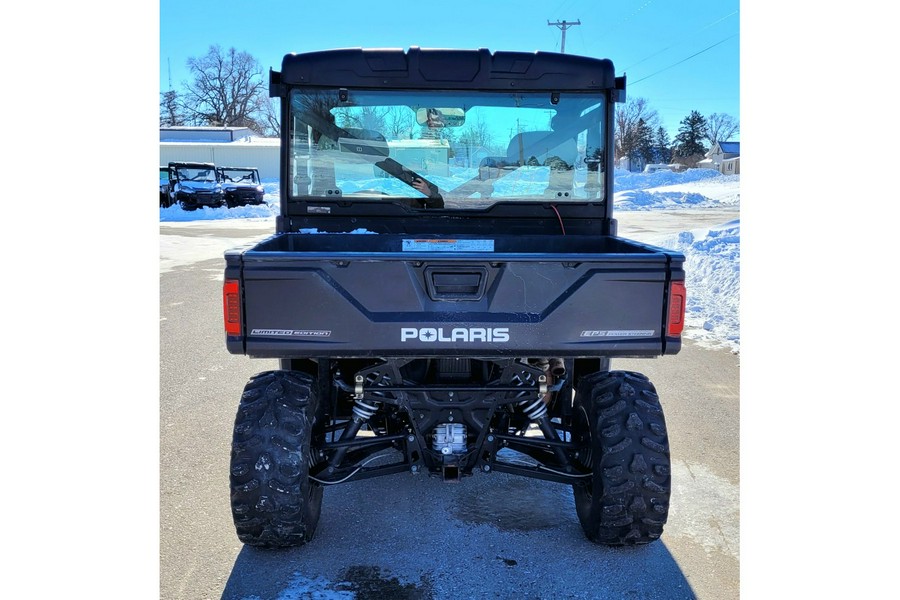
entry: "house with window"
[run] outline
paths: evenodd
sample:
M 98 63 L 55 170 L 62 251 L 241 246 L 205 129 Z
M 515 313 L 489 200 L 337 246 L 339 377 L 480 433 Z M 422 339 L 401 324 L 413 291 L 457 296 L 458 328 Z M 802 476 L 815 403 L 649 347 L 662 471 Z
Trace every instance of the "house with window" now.
M 703 160 L 698 163 L 698 167 L 715 169 L 723 174 L 730 175 L 740 173 L 740 142 L 732 142 L 724 141 L 722 142 L 716 142 Z

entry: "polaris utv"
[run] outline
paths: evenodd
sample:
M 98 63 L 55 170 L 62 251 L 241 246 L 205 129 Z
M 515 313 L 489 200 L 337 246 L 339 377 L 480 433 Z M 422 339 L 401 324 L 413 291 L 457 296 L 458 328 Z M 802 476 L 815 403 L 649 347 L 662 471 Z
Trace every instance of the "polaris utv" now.
M 226 205 L 230 208 L 241 206 L 265 204 L 264 199 L 264 189 L 261 184 L 258 169 L 250 167 L 218 167 L 217 169 L 223 188 Z
M 159 166 L 160 202 L 160 208 L 168 208 L 173 203 L 169 192 L 171 175 L 168 166 Z
M 225 205 L 225 201 L 220 178 L 214 164 L 210 163 L 178 162 L 170 162 L 168 165 L 170 176 L 169 192 L 172 204 L 178 204 L 182 209 L 191 211 L 203 207 L 219 208 Z
M 252 376 L 242 393 L 233 432 L 230 476 L 232 513 L 239 540 L 260 547 L 298 546 L 314 537 L 325 488 L 383 476 L 422 473 L 464 486 L 466 477 L 501 472 L 572 486 L 578 519 L 590 541 L 612 546 L 646 544 L 660 537 L 668 515 L 671 487 L 669 445 L 661 403 L 652 382 L 637 372 L 611 370 L 611 358 L 668 356 L 680 351 L 685 302 L 683 254 L 618 237 L 613 212 L 614 105 L 625 100 L 625 84 L 609 60 L 554 53 L 413 49 L 346 49 L 285 55 L 280 72 L 270 71 L 270 94 L 281 102 L 281 211 L 274 234 L 253 246 L 227 251 L 223 290 L 225 341 L 229 353 L 279 360 L 279 369 Z

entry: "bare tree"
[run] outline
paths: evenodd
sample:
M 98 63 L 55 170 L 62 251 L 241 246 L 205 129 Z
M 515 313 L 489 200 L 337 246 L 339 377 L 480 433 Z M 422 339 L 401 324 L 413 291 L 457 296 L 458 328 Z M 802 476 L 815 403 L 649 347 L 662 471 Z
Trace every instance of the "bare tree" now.
M 491 132 L 491 127 L 481 114 L 472 122 L 468 122 L 463 130 L 458 137 L 459 141 L 464 144 L 473 148 L 483 147 L 493 154 L 505 153 L 506 148 L 495 145 L 494 137 Z
M 265 110 L 268 103 L 268 92 L 262 69 L 256 59 L 246 52 L 240 52 L 233 48 L 224 51 L 219 45 L 213 45 L 205 56 L 198 58 L 190 57 L 186 63 L 195 80 L 184 84 L 186 89 L 184 103 L 194 121 L 216 126 L 230 126 L 249 127 L 258 131 L 263 130 L 256 116 Z
M 327 92 L 311 92 L 303 94 L 298 100 L 292 101 L 295 117 L 299 118 L 299 126 L 305 123 L 310 125 L 312 129 L 311 141 L 318 146 L 324 134 L 326 141 L 322 144 L 328 144 L 329 136 L 334 134 L 331 127 L 336 125 L 334 110 L 339 104 L 338 94 Z M 302 135 L 302 130 L 295 133 Z M 332 144 L 337 140 L 331 140 Z
M 369 106 L 351 106 L 349 107 L 342 107 L 336 110 L 337 116 L 340 126 L 373 130 L 381 132 L 385 129 L 385 120 L 390 111 L 390 108 L 381 108 Z
M 617 107 L 615 119 L 615 160 L 617 161 L 624 156 L 632 158 L 638 155 L 642 146 L 642 141 L 646 136 L 646 131 L 654 131 L 661 125 L 657 112 L 649 107 L 648 101 L 643 98 L 633 98 L 628 100 L 624 107 Z
M 386 123 L 387 129 L 392 139 L 410 138 L 415 127 L 415 122 L 414 113 L 404 107 L 392 107 L 386 117 Z
M 268 137 L 280 137 L 280 99 L 276 98 L 264 102 L 259 112 L 258 122 L 262 128 L 259 132 Z
M 740 132 L 739 121 L 730 115 L 714 113 L 707 117 L 708 134 L 707 139 L 712 147 L 716 142 L 727 141 L 733 136 Z
M 182 107 L 179 100 L 178 94 L 174 90 L 170 90 L 161 94 L 160 109 L 160 117 L 159 122 L 161 127 L 181 126 L 185 124 Z

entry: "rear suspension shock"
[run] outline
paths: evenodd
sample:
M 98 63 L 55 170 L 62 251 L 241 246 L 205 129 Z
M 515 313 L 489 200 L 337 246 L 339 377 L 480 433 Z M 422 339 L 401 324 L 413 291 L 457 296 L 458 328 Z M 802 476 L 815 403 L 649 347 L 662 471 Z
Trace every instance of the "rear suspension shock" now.
M 518 403 L 517 404 L 528 418 L 537 424 L 546 439 L 552 441 L 561 441 L 550 419 L 545 399 L 549 391 L 547 387 L 547 379 L 546 375 L 540 375 L 538 379 L 540 391 L 535 399 L 528 399 Z M 558 446 L 554 445 L 552 449 L 557 458 L 564 467 L 568 470 L 570 462 L 563 449 Z M 558 388 L 562 382 L 557 386 L 553 388 Z
M 339 441 L 344 442 L 350 441 L 354 439 L 361 428 L 376 412 L 380 403 L 371 400 L 364 400 L 363 386 L 364 378 L 360 373 L 355 376 L 355 385 L 353 389 L 354 404 L 352 410 L 353 415 L 347 426 L 344 430 Z M 327 470 L 329 474 L 334 472 L 340 465 L 348 450 L 348 446 L 343 446 L 338 448 L 329 462 Z

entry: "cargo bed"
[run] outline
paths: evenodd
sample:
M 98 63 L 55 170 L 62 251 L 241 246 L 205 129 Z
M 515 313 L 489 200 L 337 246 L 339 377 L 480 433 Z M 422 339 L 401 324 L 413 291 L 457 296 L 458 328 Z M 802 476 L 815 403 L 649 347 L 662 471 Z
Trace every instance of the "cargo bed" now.
M 683 279 L 683 255 L 613 236 L 540 236 L 418 237 L 406 235 L 284 233 L 272 236 L 250 248 L 226 253 L 226 278 L 242 281 L 243 336 L 228 336 L 228 351 L 269 358 L 303 357 L 502 356 L 651 356 L 678 352 L 679 337 L 665 337 L 669 279 Z

